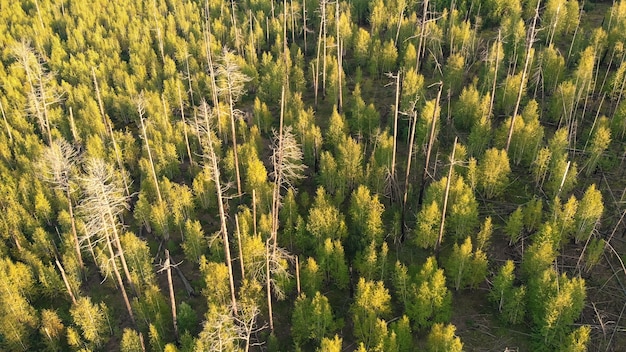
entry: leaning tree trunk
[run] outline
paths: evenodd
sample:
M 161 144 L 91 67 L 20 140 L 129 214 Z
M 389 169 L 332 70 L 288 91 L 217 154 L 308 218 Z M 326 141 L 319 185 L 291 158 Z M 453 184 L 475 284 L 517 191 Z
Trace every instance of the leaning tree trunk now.
M 237 313 L 237 303 L 235 293 L 231 255 L 230 253 L 226 214 L 224 204 L 223 193 L 220 177 L 220 173 L 217 156 L 215 153 L 213 146 L 213 140 L 209 123 L 209 113 L 207 104 L 203 102 L 202 106 L 207 130 L 207 141 L 206 145 L 209 153 L 208 157 L 210 164 L 211 171 L 215 185 L 220 219 L 220 231 L 222 235 L 222 239 L 224 246 L 225 260 L 229 274 L 229 281 L 231 297 L 231 304 L 236 315 Z

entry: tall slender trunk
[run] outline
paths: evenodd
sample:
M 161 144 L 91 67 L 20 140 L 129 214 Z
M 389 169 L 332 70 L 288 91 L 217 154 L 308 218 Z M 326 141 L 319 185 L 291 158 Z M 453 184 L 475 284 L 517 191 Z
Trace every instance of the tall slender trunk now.
M 73 210 L 73 207 L 71 199 L 69 185 L 68 185 L 65 191 L 68 203 L 68 208 L 70 217 L 72 232 L 73 239 L 76 253 L 80 268 L 83 269 L 84 264 L 80 248 L 80 244 L 78 238 Z
M 411 132 L 409 140 L 409 147 L 407 159 L 407 165 L 405 174 L 404 193 L 403 197 L 402 214 L 402 233 L 403 235 L 405 230 L 406 224 L 406 207 L 408 195 L 409 181 L 414 142 L 417 118 L 417 112 L 413 109 L 412 116 L 412 121 Z
M 166 270 L 167 277 L 169 290 L 171 308 L 172 312 L 172 316 L 174 331 L 175 338 L 178 339 L 179 335 L 177 319 L 176 303 L 171 272 L 171 262 L 170 257 L 169 250 L 165 249 L 165 254 L 166 258 L 164 266 Z
M 73 304 L 76 304 L 76 300 L 75 296 L 72 291 L 71 287 L 69 283 L 64 269 L 58 259 L 56 259 L 55 262 L 60 272 L 64 283 L 69 294 Z
M 443 85 L 441 81 L 439 83 L 439 88 L 436 101 L 434 108 L 432 121 L 431 122 L 431 126 L 428 145 L 427 148 L 426 158 L 422 178 L 420 192 L 418 202 L 419 205 L 421 205 L 423 201 L 423 197 L 426 183 L 432 150 L 432 147 L 434 143 L 435 132 L 437 120 L 437 109 L 439 105 Z
M 270 271 L 269 258 L 269 250 L 270 242 L 269 244 L 270 238 L 266 242 L 266 291 L 268 310 L 268 314 L 270 329 L 272 333 L 274 332 L 273 313 L 271 293 Z
M 242 247 L 241 236 L 238 218 L 238 215 L 235 215 L 236 232 L 237 236 L 239 257 L 240 266 L 241 274 L 241 278 L 244 279 L 245 277 L 245 267 L 243 257 L 243 251 Z
M 233 148 L 233 152 L 235 167 L 236 176 L 236 180 L 238 195 L 242 195 L 240 172 L 239 167 L 238 154 L 238 150 L 236 134 L 235 119 L 235 114 L 234 103 L 232 95 L 232 91 L 229 86 L 228 93 L 230 114 L 231 130 Z M 228 81 L 230 82 L 230 78 Z
M 72 134 L 73 142 L 76 142 L 80 140 L 80 139 L 76 130 L 75 122 L 74 120 L 72 107 L 70 105 L 69 110 L 69 115 L 68 117 L 70 125 L 70 129 Z
M 399 70 L 395 78 L 396 78 L 395 106 L 394 113 L 394 118 L 393 141 L 393 146 L 391 168 L 391 173 L 392 183 L 395 179 L 395 166 L 397 146 L 398 119 L 399 107 L 400 85 L 400 74 Z
M 116 224 L 117 223 L 113 214 L 110 206 L 107 206 L 107 213 L 110 223 L 110 227 L 113 232 L 113 239 L 117 248 L 119 253 L 120 261 L 122 265 L 125 276 L 132 290 L 135 294 L 139 296 L 139 292 L 136 288 L 132 281 L 125 257 L 123 248 L 120 240 L 119 235 Z M 106 197 L 106 193 L 103 186 L 101 184 L 102 197 Z M 102 224 L 107 224 L 106 220 L 102 217 Z M 104 213 L 100 215 L 104 218 Z M 110 236 L 107 232 L 107 236 L 110 237 Z M 109 239 L 106 240 L 109 241 Z
M 499 66 L 499 57 L 501 42 L 501 30 L 499 29 L 498 33 L 498 37 L 496 47 L 496 60 L 495 64 L 493 81 L 491 95 L 490 104 L 489 109 L 488 116 L 492 116 L 493 111 L 493 107 L 495 99 L 495 95 L 497 83 L 497 79 Z
M 157 194 L 158 202 L 161 203 L 163 202 L 158 181 L 158 177 L 157 177 L 150 147 L 144 122 L 143 112 L 143 108 L 139 106 L 140 123 L 141 123 L 143 138 L 144 139 L 148 155 L 151 168 L 151 174 L 155 185 L 155 189 Z
M 535 10 L 535 15 L 533 19 L 533 23 L 528 37 L 526 55 L 525 62 L 523 70 L 517 97 L 516 103 L 513 114 L 508 134 L 506 146 L 505 150 L 508 152 L 514 129 L 514 124 L 519 108 L 527 73 L 530 60 L 530 55 L 533 43 L 535 36 L 535 31 L 537 20 L 539 16 L 539 7 L 541 2 L 537 1 L 537 6 Z
M 177 87 L 179 103 L 180 103 L 180 110 L 183 127 L 184 136 L 186 145 L 187 152 L 191 168 L 193 165 L 194 164 L 192 155 L 190 147 L 188 135 L 187 126 L 185 119 L 184 109 L 183 102 L 181 94 L 180 86 L 178 83 Z
M 213 142 L 210 130 L 208 106 L 203 104 L 205 122 L 207 126 L 207 146 L 208 148 L 210 165 L 215 184 L 216 194 L 218 201 L 218 207 L 220 219 L 220 229 L 224 246 L 225 260 L 229 274 L 229 282 L 231 294 L 231 303 L 233 307 L 233 311 L 237 314 L 237 306 L 234 283 L 231 257 L 230 250 L 226 216 L 220 178 L 220 172 L 217 157 L 213 148 Z
M 97 78 L 95 73 L 95 69 L 92 67 L 91 69 L 93 81 L 99 108 L 103 122 L 111 140 L 113 146 L 117 164 L 121 172 L 122 178 L 127 196 L 130 196 L 129 184 L 127 180 L 126 175 L 123 171 L 124 170 L 123 163 L 120 157 L 121 153 L 116 142 L 115 137 L 113 133 L 113 129 L 106 116 Z M 72 124 L 73 122 L 73 115 L 70 109 L 70 113 L 72 117 Z
M 450 164 L 444 195 L 440 225 L 439 234 L 435 249 L 436 252 L 439 253 L 441 244 L 443 237 L 445 220 L 448 200 L 449 196 L 449 192 L 451 181 L 454 165 L 455 150 L 457 145 L 458 137 L 455 137 L 455 139 L 450 159 Z M 458 283 L 457 288 L 458 290 Z
M 136 323 L 130 302 L 122 279 L 115 259 L 115 255 L 111 244 L 111 240 L 109 235 L 107 232 L 106 237 L 106 242 L 109 253 L 110 256 L 114 274 L 116 278 L 122 294 L 125 305 L 130 317 L 132 323 L 136 326 Z
M 339 7 L 339 3 L 338 0 L 335 6 L 336 10 L 335 14 L 336 20 L 336 42 L 337 48 L 338 84 L 338 112 L 341 113 L 343 104 L 342 93 L 342 71 L 343 73 L 342 64 L 342 51 L 340 34 Z
M 6 116 L 1 100 L 0 103 L 0 111 L 2 114 L 2 115 L 5 125 L 6 130 L 10 141 L 12 142 L 13 140 L 12 131 L 11 133 L 11 128 L 6 117 Z
M 213 106 L 216 112 L 217 118 L 218 135 L 223 138 L 221 127 L 221 115 L 219 106 L 218 91 L 216 80 L 216 76 L 213 62 L 211 44 L 211 40 L 212 32 L 211 34 L 210 15 L 210 8 L 207 0 L 206 2 L 205 35 L 206 47 L 205 54 L 207 58 L 207 63 L 209 71 L 210 82 L 211 86 L 211 95 Z
M 424 0 L 423 6 L 423 10 L 421 22 L 421 26 L 419 42 L 417 50 L 416 65 L 416 72 L 420 72 L 421 59 L 423 50 L 422 47 L 425 46 L 424 40 L 427 18 L 426 20 L 428 5 L 428 0 Z

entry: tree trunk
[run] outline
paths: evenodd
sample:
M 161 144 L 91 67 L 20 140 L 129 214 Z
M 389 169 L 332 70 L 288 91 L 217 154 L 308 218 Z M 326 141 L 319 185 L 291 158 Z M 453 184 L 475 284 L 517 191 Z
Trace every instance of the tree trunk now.
M 409 180 L 413 150 L 417 118 L 417 112 L 413 109 L 412 115 L 413 119 L 411 128 L 411 132 L 409 140 L 409 147 L 407 160 L 407 164 L 405 176 L 404 190 L 402 210 L 402 227 L 401 231 L 404 235 L 406 224 L 406 207 L 408 195 Z
M 166 270 L 167 277 L 169 290 L 171 308 L 172 312 L 172 317 L 175 337 L 178 341 L 179 334 L 177 320 L 176 302 L 175 297 L 172 279 L 171 270 L 171 262 L 169 252 L 169 250 L 165 249 L 165 254 L 166 258 L 164 266 Z
M 335 3 L 336 35 L 337 55 L 338 75 L 338 112 L 341 113 L 343 104 L 342 93 L 342 52 L 341 43 L 339 21 L 339 2 Z
M 424 40 L 425 34 L 425 29 L 427 20 L 426 20 L 428 5 L 428 0 L 424 0 L 423 6 L 423 10 L 421 22 L 421 26 L 420 37 L 418 46 L 417 50 L 416 67 L 416 72 L 420 72 L 421 59 L 422 55 L 422 47 L 425 46 Z
M 231 88 L 229 87 L 228 93 L 229 99 L 230 116 L 231 128 L 232 139 L 233 145 L 233 151 L 235 167 L 236 176 L 236 180 L 238 195 L 242 195 L 240 174 L 238 158 L 238 149 L 236 135 L 234 105 Z M 228 81 L 230 82 L 230 78 Z
M 190 147 L 187 129 L 187 125 L 185 119 L 184 109 L 183 102 L 181 94 L 180 86 L 178 84 L 177 87 L 178 95 L 180 106 L 180 110 L 183 127 L 183 129 L 185 140 L 187 152 L 189 158 L 190 166 L 193 167 L 193 159 Z
M 234 283 L 231 257 L 230 253 L 228 233 L 226 216 L 225 212 L 224 203 L 220 178 L 220 172 L 217 157 L 213 148 L 213 142 L 208 119 L 209 115 L 207 103 L 203 104 L 205 121 L 207 126 L 207 144 L 213 177 L 215 182 L 216 194 L 218 201 L 218 206 L 220 219 L 222 239 L 224 244 L 225 260 L 229 274 L 229 280 L 231 295 L 231 303 L 233 307 L 233 311 L 237 314 L 237 308 Z
M 439 105 L 443 85 L 441 81 L 439 83 L 439 88 L 436 101 L 434 108 L 433 117 L 431 122 L 431 126 L 428 145 L 427 150 L 426 158 L 422 177 L 421 186 L 418 202 L 419 205 L 422 205 L 424 192 L 427 178 L 430 161 L 430 157 L 432 152 L 432 147 L 434 142 L 436 125 L 437 120 L 437 109 Z
M 446 182 L 446 185 L 443 202 L 441 219 L 439 232 L 439 236 L 437 241 L 435 249 L 436 253 L 439 253 L 441 244 L 443 237 L 445 220 L 448 200 L 451 181 L 454 165 L 455 150 L 457 145 L 458 137 L 455 137 L 455 139 L 450 159 L 450 165 L 448 175 Z M 457 291 L 459 287 L 459 283 L 457 281 Z
M 111 244 L 111 240 L 109 235 L 107 234 L 105 239 L 109 253 L 111 257 L 111 261 L 113 268 L 114 273 L 121 291 L 125 305 L 127 309 L 132 323 L 136 326 L 136 324 L 134 316 L 126 290 L 124 286 L 123 281 L 119 272 L 115 258 L 115 255 Z
M 156 173 L 153 160 L 145 126 L 143 119 L 143 114 L 144 112 L 143 107 L 140 102 L 138 108 L 140 120 L 142 130 L 143 138 L 144 139 L 148 155 L 151 168 L 151 172 L 155 186 L 157 194 L 158 202 L 162 204 L 163 200 L 161 194 L 157 176 Z
M 269 244 L 270 238 L 266 242 L 266 290 L 268 309 L 268 314 L 270 329 L 272 333 L 274 332 L 273 315 L 272 303 L 271 294 L 270 269 L 269 260 L 269 250 L 270 242 Z
M 521 81 L 515 106 L 508 134 L 506 146 L 505 150 L 508 152 L 509 150 L 511 140 L 514 129 L 514 124 L 519 108 L 527 73 L 530 60 L 530 54 L 535 36 L 535 31 L 537 20 L 539 16 L 539 6 L 542 1 L 538 1 L 537 6 L 535 10 L 535 15 L 533 19 L 533 23 L 528 37 L 526 55 L 524 67 L 522 73 Z
M 398 113 L 399 107 L 400 85 L 400 72 L 398 72 L 396 76 L 396 88 L 395 101 L 394 118 L 393 141 L 392 161 L 391 164 L 391 174 L 392 182 L 396 181 L 395 180 L 395 167 L 396 155 L 397 145 Z
M 119 254 L 125 276 L 132 290 L 135 294 L 139 296 L 139 292 L 136 288 L 132 281 L 128 268 L 124 253 L 116 226 L 116 221 L 109 206 L 106 210 L 110 221 L 110 225 L 113 233 L 115 244 L 118 249 Z M 106 194 L 102 188 L 102 196 L 105 198 Z M 106 219 L 102 218 L 102 223 L 106 225 Z M 105 216 L 102 213 L 101 215 L 103 217 Z
M 84 265 L 80 248 L 80 244 L 78 238 L 75 222 L 72 203 L 70 195 L 69 184 L 66 190 L 66 195 L 67 199 L 70 218 L 72 230 L 72 234 L 73 238 L 78 261 L 80 266 L 81 270 L 83 269 Z
M 1 100 L 0 103 L 0 111 L 2 114 L 5 125 L 6 130 L 10 141 L 12 142 L 13 140 L 13 138 L 10 126 L 6 117 L 6 116 Z
M 243 257 L 243 252 L 241 238 L 239 223 L 238 219 L 238 215 L 235 215 L 236 230 L 238 243 L 238 250 L 241 274 L 241 278 L 244 279 L 245 277 L 245 269 Z
M 497 84 L 497 78 L 499 66 L 499 55 L 501 44 L 501 30 L 499 30 L 498 33 L 498 37 L 496 47 L 496 59 L 494 71 L 494 75 L 490 100 L 490 104 L 489 109 L 488 116 L 492 116 L 493 111 L 493 107 L 495 99 L 496 88 Z
M 76 304 L 76 300 L 68 281 L 65 271 L 62 266 L 58 259 L 55 260 L 57 266 L 59 269 L 63 280 L 69 295 L 71 299 L 73 304 Z
M 68 117 L 70 125 L 70 129 L 72 134 L 73 142 L 75 143 L 80 141 L 80 139 L 76 130 L 75 122 L 74 120 L 72 107 L 69 107 L 69 115 Z

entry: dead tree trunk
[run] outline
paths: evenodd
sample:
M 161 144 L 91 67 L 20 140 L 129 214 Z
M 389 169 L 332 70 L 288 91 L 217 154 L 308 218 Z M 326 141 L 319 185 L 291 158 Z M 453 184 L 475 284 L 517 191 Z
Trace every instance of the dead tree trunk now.
M 175 297 L 172 278 L 171 271 L 171 262 L 169 252 L 169 250 L 165 249 L 165 255 L 166 257 L 164 267 L 166 271 L 168 283 L 172 316 L 174 330 L 175 338 L 178 339 L 179 335 L 177 320 L 176 302 Z
M 143 102 L 139 101 L 137 105 L 138 112 L 139 114 L 139 118 L 142 130 L 143 138 L 145 142 L 146 148 L 148 155 L 151 168 L 151 173 L 155 187 L 156 192 L 157 194 L 158 202 L 161 203 L 163 202 L 157 177 L 155 169 L 151 151 L 144 122 L 144 109 Z
M 186 145 L 187 153 L 189 158 L 190 166 L 193 167 L 194 163 L 193 164 L 193 159 L 189 142 L 187 127 L 186 121 L 185 118 L 183 102 L 181 94 L 180 85 L 177 85 L 178 97 L 180 105 L 180 110 L 183 127 L 184 136 Z
M 202 105 L 203 113 L 205 121 L 207 135 L 206 146 L 208 153 L 207 158 L 210 164 L 211 172 L 215 184 L 220 220 L 220 231 L 222 235 L 222 239 L 224 246 L 225 260 L 229 273 L 229 280 L 231 295 L 231 303 L 233 307 L 233 311 L 237 314 L 237 308 L 234 283 L 231 257 L 229 245 L 229 241 L 227 225 L 227 220 L 225 211 L 222 187 L 220 177 L 220 171 L 218 163 L 218 159 L 213 147 L 213 140 L 209 120 L 210 115 L 208 106 L 205 101 Z
M 453 172 L 454 164 L 455 151 L 458 138 L 459 137 L 455 137 L 455 139 L 450 159 L 450 165 L 448 175 L 446 182 L 446 186 L 444 194 L 441 219 L 438 239 L 435 247 L 435 251 L 439 254 L 441 244 L 443 237 L 445 220 L 448 200 L 449 196 L 449 191 Z
M 427 178 L 428 174 L 428 170 L 430 162 L 430 158 L 434 142 L 436 125 L 437 121 L 437 108 L 438 110 L 443 85 L 441 81 L 437 84 L 439 84 L 439 88 L 435 105 L 433 110 L 433 117 L 431 122 L 431 126 L 428 145 L 427 148 L 426 158 L 422 178 L 418 204 L 421 205 L 423 201 L 423 197 Z
M 522 96 L 529 64 L 530 60 L 532 46 L 535 38 L 535 31 L 537 20 L 539 16 L 539 7 L 541 2 L 537 1 L 537 6 L 535 10 L 535 15 L 533 19 L 533 23 L 528 36 L 525 62 L 523 70 L 517 97 L 516 103 L 513 114 L 508 134 L 506 146 L 505 150 L 508 152 L 514 129 L 514 124 L 521 100 Z

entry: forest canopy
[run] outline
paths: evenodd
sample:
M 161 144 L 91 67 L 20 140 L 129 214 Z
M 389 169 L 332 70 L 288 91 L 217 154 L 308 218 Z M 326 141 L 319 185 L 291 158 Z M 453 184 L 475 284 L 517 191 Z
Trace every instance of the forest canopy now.
M 422 351 L 503 350 L 536 351 L 602 351 L 626 349 L 624 329 L 625 290 L 626 100 L 626 1 L 531 0 L 288 0 L 0 1 L 0 334 L 0 349 L 8 351 Z

